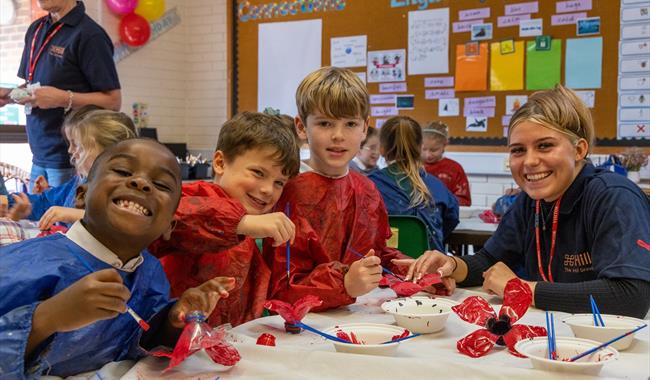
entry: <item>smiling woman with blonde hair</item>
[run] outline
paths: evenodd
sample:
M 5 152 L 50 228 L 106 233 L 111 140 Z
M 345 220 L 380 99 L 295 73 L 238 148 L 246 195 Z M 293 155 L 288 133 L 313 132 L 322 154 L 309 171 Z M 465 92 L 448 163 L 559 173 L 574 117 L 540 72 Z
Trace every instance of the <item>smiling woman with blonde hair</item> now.
M 593 295 L 601 312 L 643 318 L 650 308 L 650 252 L 647 247 L 650 240 L 650 200 L 640 189 L 625 177 L 594 167 L 587 158 L 593 145 L 594 125 L 588 109 L 573 91 L 559 85 L 552 90 L 535 93 L 511 118 L 508 140 L 511 173 L 522 191 L 503 218 L 495 234 L 476 255 L 459 258 L 446 256 L 438 252 L 428 252 L 416 261 L 403 260 L 399 263 L 410 265 L 409 276 L 418 276 L 427 272 L 437 272 L 452 278 L 462 286 L 474 286 L 482 284 L 485 291 L 502 296 L 506 283 L 516 277 L 511 268 L 524 267 L 524 279 L 533 291 L 534 305 L 541 309 L 578 313 L 591 312 L 589 296 Z

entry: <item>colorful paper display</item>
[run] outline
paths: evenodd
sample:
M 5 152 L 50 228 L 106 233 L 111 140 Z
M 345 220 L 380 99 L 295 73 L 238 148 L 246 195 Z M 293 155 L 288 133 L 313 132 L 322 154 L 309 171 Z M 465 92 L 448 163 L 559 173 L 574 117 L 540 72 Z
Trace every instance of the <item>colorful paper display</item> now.
M 565 82 L 568 87 L 574 89 L 592 89 L 601 88 L 602 78 L 602 37 L 591 38 L 567 39 L 565 66 Z
M 526 90 L 540 90 L 553 88 L 557 84 L 561 82 L 561 62 L 562 40 L 554 38 L 551 42 L 551 50 L 536 50 L 534 41 L 527 41 L 526 74 Z
M 483 91 L 487 90 L 488 58 L 488 43 L 480 43 L 478 55 L 473 55 L 467 56 L 465 53 L 465 44 L 456 45 L 455 88 L 456 91 Z
M 522 90 L 524 77 L 524 45 L 523 41 L 516 41 L 514 45 L 515 47 L 514 52 L 507 54 L 501 54 L 501 42 L 491 43 L 490 87 L 491 91 Z

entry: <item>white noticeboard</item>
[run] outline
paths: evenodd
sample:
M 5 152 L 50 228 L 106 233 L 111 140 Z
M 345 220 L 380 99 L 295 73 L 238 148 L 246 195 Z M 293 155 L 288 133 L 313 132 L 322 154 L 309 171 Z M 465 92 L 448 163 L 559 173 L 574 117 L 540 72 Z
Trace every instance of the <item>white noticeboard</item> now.
M 322 36 L 322 19 L 313 20 L 270 23 L 259 24 L 258 33 L 258 110 L 261 111 L 268 107 L 279 109 L 281 113 L 293 116 L 297 114 L 297 110 L 295 102 L 295 92 L 302 79 L 311 72 L 321 67 Z

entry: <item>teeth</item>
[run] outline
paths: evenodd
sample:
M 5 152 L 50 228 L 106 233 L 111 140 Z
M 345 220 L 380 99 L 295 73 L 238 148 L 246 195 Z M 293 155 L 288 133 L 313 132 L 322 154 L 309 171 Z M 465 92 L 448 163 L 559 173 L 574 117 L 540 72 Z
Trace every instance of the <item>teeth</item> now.
M 151 213 L 148 209 L 144 207 L 139 204 L 132 201 L 122 200 L 118 200 L 116 203 L 118 206 L 140 215 L 148 216 L 152 214 Z
M 537 181 L 545 178 L 550 175 L 550 172 L 543 172 L 545 173 L 532 174 L 528 174 L 526 175 L 526 179 L 529 181 Z
M 255 202 L 263 206 L 267 205 L 266 204 L 266 202 L 262 201 L 257 198 L 253 196 L 249 196 L 251 195 L 248 196 Z

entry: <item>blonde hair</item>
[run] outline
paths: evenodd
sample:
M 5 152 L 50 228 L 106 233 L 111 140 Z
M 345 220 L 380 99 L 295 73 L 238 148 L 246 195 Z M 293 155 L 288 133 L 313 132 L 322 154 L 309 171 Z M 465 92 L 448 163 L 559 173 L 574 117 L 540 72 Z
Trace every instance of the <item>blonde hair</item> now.
M 362 80 L 353 72 L 347 69 L 332 67 L 323 67 L 305 76 L 296 92 L 296 102 L 299 115 L 305 124 L 308 115 L 320 110 L 325 116 L 332 118 L 359 118 L 367 119 L 369 112 L 369 97 L 367 89 Z
M 424 136 L 444 141 L 446 143 L 448 140 L 448 127 L 445 123 L 438 121 L 431 121 L 422 131 Z
M 511 119 L 508 131 L 508 140 L 514 128 L 523 122 L 528 121 L 536 123 L 564 134 L 574 145 L 581 139 L 585 139 L 588 144 L 588 153 L 590 153 L 594 142 L 595 131 L 591 114 L 588 108 L 572 90 L 559 84 L 551 90 L 537 92 L 530 96 L 527 102 L 515 112 Z
M 422 205 L 433 204 L 433 197 L 420 175 L 422 169 L 421 162 L 421 148 L 423 137 L 421 128 L 418 122 L 411 118 L 406 116 L 397 116 L 389 119 L 385 122 L 380 130 L 380 144 L 383 149 L 385 159 L 389 162 L 394 161 L 398 168 L 406 175 L 406 179 L 411 182 L 412 188 L 409 198 L 411 199 L 410 207 L 416 207 Z
M 103 108 L 99 106 L 93 104 L 89 104 L 81 107 L 67 114 L 62 125 L 63 134 L 66 138 L 72 129 L 74 129 L 79 122 L 92 111 L 103 110 Z
M 95 110 L 89 112 L 80 120 L 75 124 L 70 124 L 69 129 L 69 133 L 77 138 L 79 144 L 84 150 L 84 155 L 77 164 L 79 166 L 83 161 L 87 159 L 87 154 L 90 148 L 96 147 L 102 151 L 108 147 L 118 142 L 136 137 L 135 126 L 132 120 L 125 113 L 106 110 Z

